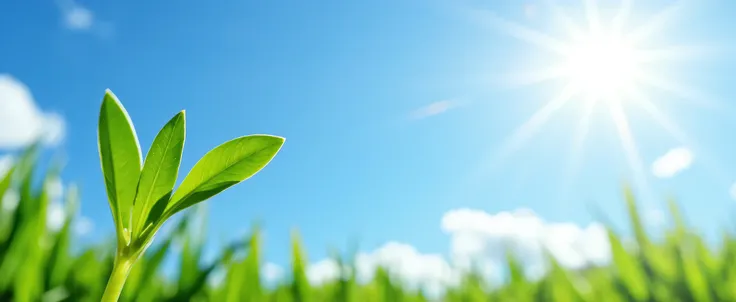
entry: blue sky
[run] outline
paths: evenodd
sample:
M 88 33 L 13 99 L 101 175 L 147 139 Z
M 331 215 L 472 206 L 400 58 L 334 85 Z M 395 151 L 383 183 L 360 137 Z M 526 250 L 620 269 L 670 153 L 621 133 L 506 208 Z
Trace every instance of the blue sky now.
M 207 150 L 234 137 L 259 132 L 287 137 L 286 144 L 274 161 L 256 176 L 209 201 L 211 246 L 243 234 L 254 220 L 262 221 L 267 233 L 267 259 L 278 264 L 287 264 L 289 229 L 299 227 L 312 261 L 323 259 L 330 245 L 345 249 L 355 239 L 366 253 L 394 240 L 425 254 L 451 254 L 456 236 L 440 223 L 449 211 L 466 208 L 488 215 L 527 207 L 547 221 L 585 225 L 591 222 L 589 203 L 595 203 L 620 226 L 625 224 L 619 184 L 634 177 L 607 109 L 595 109 L 576 173 L 569 172 L 570 147 L 583 107 L 573 101 L 557 112 L 537 133 L 506 157 L 497 157 L 514 130 L 564 87 L 564 79 L 520 87 L 507 86 L 510 73 L 559 63 L 555 56 L 535 45 L 520 40 L 498 23 L 501 19 L 565 40 L 564 30 L 541 1 L 368 1 L 324 1 L 319 5 L 293 2 L 218 1 L 214 3 L 194 2 L 61 2 L 31 0 L 0 3 L 0 72 L 27 87 L 38 111 L 58 114 L 64 123 L 64 135 L 51 150 L 64 153 L 68 161 L 63 180 L 81 185 L 83 215 L 90 218 L 96 228 L 86 237 L 100 239 L 113 233 L 96 147 L 96 121 L 103 90 L 111 88 L 129 111 L 145 151 L 159 129 L 176 112 L 186 108 L 188 124 L 182 171 L 186 172 Z M 710 233 L 727 224 L 733 200 L 728 191 L 734 180 L 736 146 L 729 139 L 734 125 L 729 72 L 736 66 L 729 37 L 729 2 L 690 1 L 643 43 L 647 47 L 708 46 L 706 53 L 686 60 L 667 60 L 653 64 L 650 69 L 695 96 L 643 86 L 643 91 L 692 138 L 692 146 L 676 140 L 637 106 L 623 103 L 641 159 L 648 189 L 637 186 L 638 193 L 655 197 L 673 194 L 679 198 L 691 222 Z M 653 176 L 650 165 L 670 150 L 682 147 L 693 158 L 669 178 Z M 626 28 L 637 28 L 673 1 L 635 3 Z M 586 27 L 582 1 L 557 1 L 580 27 Z M 706 101 L 720 102 L 724 107 L 708 108 L 692 103 Z M 6 141 L 3 150 L 11 154 L 19 146 Z M 0 123 L 1 133 L 19 124 Z M 600 7 L 616 7 L 613 1 L 599 1 Z M 659 204 L 654 199 L 646 205 L 656 212 Z

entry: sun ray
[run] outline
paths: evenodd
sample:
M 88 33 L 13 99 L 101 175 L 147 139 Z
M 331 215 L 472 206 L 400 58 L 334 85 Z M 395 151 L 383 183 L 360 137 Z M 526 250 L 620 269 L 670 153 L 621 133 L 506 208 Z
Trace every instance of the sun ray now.
M 600 34 L 601 30 L 600 18 L 597 5 L 596 0 L 583 0 L 585 8 L 586 13 L 585 14 L 588 21 L 590 33 L 594 35 Z
M 710 47 L 689 45 L 679 45 L 663 48 L 639 50 L 634 50 L 634 55 L 638 63 L 655 63 L 667 61 L 684 61 L 693 59 L 706 57 L 714 52 L 714 49 Z
M 568 72 L 563 65 L 559 65 L 531 71 L 518 73 L 506 74 L 503 79 L 504 83 L 513 88 L 514 88 L 532 85 L 558 79 L 568 74 Z
M 477 18 L 484 12 L 481 19 L 488 25 L 520 41 L 526 42 L 542 51 L 560 55 L 560 65 L 548 64 L 541 68 L 523 72 L 506 74 L 502 82 L 516 87 L 533 85 L 559 79 L 567 81 L 558 95 L 547 101 L 502 141 L 496 153 L 483 158 L 478 173 L 495 169 L 529 141 L 562 109 L 575 105 L 582 106 L 580 119 L 576 123 L 562 180 L 563 195 L 567 195 L 572 180 L 582 167 L 586 141 L 590 135 L 595 108 L 605 106 L 617 133 L 616 137 L 620 142 L 628 168 L 625 172 L 630 176 L 646 207 L 651 206 L 654 199 L 651 191 L 647 166 L 642 159 L 627 113 L 630 105 L 638 105 L 670 135 L 687 146 L 694 148 L 693 143 L 639 88 L 656 89 L 676 100 L 691 103 L 708 108 L 725 108 L 730 106 L 691 88 L 669 80 L 652 68 L 667 63 L 706 57 L 712 54 L 713 49 L 688 45 L 677 45 L 659 48 L 649 42 L 658 43 L 657 38 L 671 21 L 685 11 L 689 0 L 675 0 L 637 26 L 629 25 L 635 11 L 633 0 L 622 0 L 611 19 L 602 19 L 606 12 L 598 0 L 582 0 L 583 8 L 582 20 L 575 22 L 551 0 L 542 0 L 557 25 L 562 25 L 564 39 L 558 39 L 552 35 L 503 18 L 483 10 L 472 10 Z
M 495 170 L 512 152 L 517 150 L 529 137 L 537 131 L 539 127 L 545 124 L 552 115 L 570 101 L 572 96 L 576 94 L 573 85 L 567 85 L 558 96 L 554 97 L 541 108 L 534 112 L 532 116 L 521 125 L 515 129 L 512 135 L 506 138 L 497 149 L 498 151 L 481 159 L 475 171 L 471 174 L 467 183 L 478 181 L 484 172 Z
M 571 185 L 573 179 L 580 170 L 582 162 L 583 146 L 590 130 L 590 126 L 593 110 L 597 103 L 588 101 L 584 104 L 583 111 L 578 127 L 576 128 L 571 147 L 567 160 L 567 168 L 563 177 L 563 190 L 565 190 L 563 195 L 567 196 L 569 189 L 573 187 Z M 567 197 L 562 200 L 568 201 Z
M 496 170 L 512 152 L 517 150 L 529 137 L 537 131 L 540 126 L 544 125 L 551 116 L 569 102 L 576 91 L 574 85 L 567 85 L 558 96 L 554 97 L 538 110 L 525 122 L 516 129 L 511 136 L 506 139 L 501 145 L 498 152 L 490 156 L 482 158 L 475 170 L 469 175 L 467 180 L 462 182 L 467 186 L 475 187 L 481 180 L 485 173 Z M 468 189 L 466 188 L 461 191 L 468 193 Z
M 648 22 L 633 30 L 628 36 L 632 42 L 637 44 L 650 37 L 663 31 L 668 23 L 681 12 L 682 12 L 686 2 L 685 0 L 677 0 L 656 14 L 648 20 Z
M 525 122 L 518 128 L 514 132 L 507 142 L 502 145 L 498 156 L 499 160 L 505 159 L 509 154 L 515 151 L 527 141 L 539 128 L 547 122 L 550 117 L 566 104 L 567 104 L 575 93 L 575 88 L 571 85 L 567 85 L 558 96 L 552 99 L 545 105 L 537 111 Z
M 621 5 L 617 13 L 614 17 L 612 21 L 611 27 L 613 34 L 618 35 L 622 35 L 624 28 L 624 26 L 629 18 L 631 12 L 632 6 L 632 0 L 622 0 Z
M 567 49 L 567 45 L 563 42 L 553 37 L 539 31 L 529 28 L 518 23 L 512 22 L 499 17 L 494 14 L 487 13 L 484 19 L 491 23 L 492 26 L 515 38 L 539 47 L 544 50 L 560 54 L 566 53 Z
M 556 5 L 555 5 L 553 0 L 545 0 L 544 3 L 548 10 L 552 12 L 552 14 L 556 21 L 560 23 L 564 28 L 566 32 L 572 40 L 578 40 L 584 35 L 582 30 L 575 24 L 570 17 L 566 14 Z
M 707 151 L 700 148 L 696 141 L 691 138 L 688 134 L 665 114 L 643 93 L 638 89 L 633 89 L 627 90 L 627 96 L 635 101 L 635 104 L 643 110 L 647 114 L 670 135 L 680 144 L 692 149 L 701 162 L 717 177 L 719 181 L 729 185 L 730 179 L 723 169 L 721 169 L 721 165 L 716 164 L 717 160 L 712 156 L 709 155 Z
M 674 138 L 680 143 L 688 145 L 692 145 L 692 141 L 688 138 L 687 134 L 683 131 L 662 112 L 646 95 L 636 88 L 630 88 L 625 91 L 626 96 L 633 101 L 632 103 L 644 110 L 653 120 L 661 126 Z
M 610 113 L 618 133 L 619 139 L 624 150 L 624 154 L 628 163 L 629 167 L 632 171 L 635 186 L 638 187 L 645 208 L 650 208 L 652 200 L 651 190 L 649 186 L 641 157 L 631 131 L 627 117 L 619 101 L 612 101 L 608 103 L 610 107 Z
M 676 97 L 680 100 L 703 108 L 716 109 L 726 109 L 730 106 L 705 95 L 700 92 L 682 85 L 678 83 L 674 83 L 662 77 L 646 72 L 640 70 L 635 73 L 635 77 L 638 83 L 653 87 L 670 94 Z

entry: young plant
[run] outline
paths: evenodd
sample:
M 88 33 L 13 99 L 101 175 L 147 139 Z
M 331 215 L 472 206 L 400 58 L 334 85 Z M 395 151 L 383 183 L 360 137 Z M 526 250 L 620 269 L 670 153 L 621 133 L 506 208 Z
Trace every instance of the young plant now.
M 99 118 L 98 147 L 108 197 L 116 231 L 117 246 L 113 269 L 102 298 L 104 302 L 112 302 L 118 300 L 132 266 L 151 243 L 156 232 L 168 218 L 189 207 L 201 202 L 250 177 L 266 166 L 279 151 L 285 140 L 281 137 L 266 135 L 250 135 L 237 138 L 224 143 L 205 154 L 194 166 L 174 192 L 174 188 L 181 160 L 185 138 L 185 112 L 181 111 L 166 123 L 155 138 L 146 157 L 143 161 L 136 133 L 128 113 L 113 93 L 108 89 L 103 99 Z

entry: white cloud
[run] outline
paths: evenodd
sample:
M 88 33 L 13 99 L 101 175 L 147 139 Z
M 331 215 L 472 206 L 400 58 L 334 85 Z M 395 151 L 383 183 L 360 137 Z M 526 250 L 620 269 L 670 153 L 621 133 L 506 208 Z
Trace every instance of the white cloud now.
M 261 279 L 265 281 L 268 285 L 281 281 L 281 278 L 284 277 L 284 272 L 283 268 L 278 265 L 269 262 L 262 265 L 261 268 Z M 228 273 L 226 269 L 222 268 L 218 268 L 211 273 L 208 278 L 208 284 L 213 287 L 217 287 L 222 285 L 226 278 Z
M 410 113 L 410 117 L 414 119 L 421 119 L 441 114 L 460 105 L 457 101 L 449 100 L 441 100 L 443 101 L 438 101 L 417 109 Z
M 60 10 L 62 22 L 65 28 L 71 31 L 89 33 L 94 34 L 103 38 L 108 38 L 112 36 L 114 29 L 111 23 L 100 20 L 92 10 L 78 3 L 74 0 L 57 0 L 57 4 Z
M 3 211 L 8 211 L 6 212 L 14 211 L 17 207 L 19 203 L 20 199 L 20 195 L 19 194 L 16 190 L 10 189 L 9 190 L 5 192 L 5 193 L 0 200 L 1 205 Z
M 71 217 L 72 213 L 67 213 L 63 199 L 65 189 L 62 180 L 56 177 L 45 182 L 44 186 L 49 199 L 49 203 L 47 209 L 47 228 L 53 232 L 59 231 L 67 220 Z M 92 221 L 88 218 L 81 215 L 76 221 L 74 225 L 74 230 L 77 234 L 82 236 L 85 235 L 91 231 L 93 227 Z M 73 186 L 71 190 L 76 190 Z M 76 194 L 72 192 L 71 194 Z
M 377 267 L 384 267 L 394 276 L 405 283 L 409 287 L 414 288 L 423 287 L 430 291 L 435 292 L 444 287 L 458 281 L 458 276 L 451 266 L 441 254 L 424 254 L 419 252 L 412 246 L 407 244 L 396 242 L 389 242 L 374 251 L 370 253 L 359 253 L 356 259 L 359 280 L 368 280 L 372 278 Z
M 56 177 L 47 181 L 45 185 L 45 189 L 47 194 L 51 201 L 52 200 L 61 200 L 62 198 L 64 193 L 64 189 L 63 184 L 60 178 Z
M 270 262 L 263 265 L 261 269 L 261 274 L 263 279 L 267 282 L 276 282 L 280 280 L 284 276 L 284 272 L 283 268 L 276 264 Z
M 47 229 L 53 232 L 59 231 L 66 221 L 67 217 L 65 210 L 63 206 L 60 202 L 49 202 L 47 209 L 47 219 L 46 221 Z
M 215 288 L 221 286 L 227 276 L 227 270 L 220 268 L 218 268 L 213 271 L 208 277 L 207 281 L 210 286 Z
M 10 187 L 0 198 L 0 209 L 8 212 L 12 211 L 16 209 L 18 205 L 20 197 L 18 193 Z M 4 156 L 0 156 L 0 181 L 4 178 L 7 173 L 14 163 L 14 158 L 8 154 Z
M 14 159 L 13 157 L 9 155 L 4 155 L 6 156 L 0 156 L 0 179 L 2 179 L 12 166 L 14 163 Z
M 10 149 L 21 148 L 30 144 L 40 138 L 45 143 L 51 145 L 56 145 L 63 139 L 65 124 L 63 118 L 57 114 L 41 112 L 36 106 L 34 100 L 28 87 L 8 74 L 0 74 L 0 149 Z
M 664 225 L 667 221 L 667 216 L 664 211 L 660 208 L 650 208 L 644 211 L 644 216 L 645 222 L 651 227 L 660 227 Z
M 83 236 L 88 234 L 92 232 L 94 228 L 94 224 L 90 218 L 84 216 L 80 216 L 76 221 L 75 226 L 75 230 L 74 230 L 77 235 Z
M 71 8 L 66 12 L 64 17 L 66 26 L 73 30 L 87 30 L 91 28 L 93 24 L 94 18 L 94 14 L 88 9 L 77 5 Z
M 331 259 L 325 259 L 309 265 L 307 272 L 307 277 L 312 284 L 321 284 L 328 281 L 336 279 L 339 275 L 340 270 L 336 263 Z
M 421 286 L 427 288 L 440 288 L 457 280 L 457 275 L 442 255 L 438 254 L 422 254 L 410 245 L 397 242 L 389 242 L 369 253 L 362 252 L 356 255 L 357 280 L 364 282 L 369 281 L 374 277 L 374 273 L 379 266 L 388 270 L 391 275 L 404 282 L 408 286 L 416 288 Z M 308 278 L 312 284 L 320 284 L 338 278 L 340 269 L 335 261 L 331 259 L 325 259 L 309 265 L 307 272 Z
M 654 161 L 651 168 L 654 175 L 660 178 L 668 178 L 672 177 L 686 169 L 692 164 L 694 156 L 689 149 L 683 147 L 679 147 L 670 150 L 662 156 Z
M 465 268 L 474 261 L 486 262 L 490 269 L 499 270 L 504 261 L 506 250 L 511 251 L 525 264 L 528 275 L 537 275 L 543 271 L 544 263 L 544 251 L 548 250 L 562 266 L 572 269 L 578 269 L 590 265 L 598 265 L 607 263 L 611 257 L 605 228 L 601 224 L 593 223 L 584 228 L 572 223 L 546 222 L 529 209 L 519 209 L 512 212 L 501 212 L 497 214 L 490 214 L 483 211 L 468 209 L 458 209 L 446 213 L 442 220 L 442 229 L 451 236 L 450 252 L 454 262 Z
M 411 245 L 398 242 L 389 242 L 371 252 L 359 253 L 356 257 L 357 276 L 359 281 L 364 282 L 371 279 L 377 267 L 386 267 L 389 272 L 407 285 L 414 288 L 421 287 L 431 295 L 438 294 L 449 285 L 457 284 L 461 273 L 475 265 L 487 278 L 498 278 L 505 268 L 506 249 L 511 250 L 524 266 L 528 276 L 533 278 L 542 276 L 546 270 L 544 251 L 548 250 L 562 266 L 572 269 L 579 269 L 591 265 L 603 265 L 608 263 L 611 258 L 609 245 L 605 228 L 601 224 L 592 223 L 585 227 L 566 222 L 546 222 L 529 209 L 522 209 L 494 214 L 472 209 L 457 209 L 447 212 L 442 219 L 440 228 L 450 236 L 449 259 L 440 254 L 421 253 Z M 332 259 L 325 259 L 309 265 L 307 273 L 311 283 L 318 284 L 337 278 L 340 270 Z M 282 271 L 280 267 L 273 265 L 274 269 Z
M 57 3 L 61 12 L 64 25 L 67 29 L 78 31 L 86 31 L 91 29 L 95 23 L 95 16 L 92 11 L 73 0 L 58 0 Z

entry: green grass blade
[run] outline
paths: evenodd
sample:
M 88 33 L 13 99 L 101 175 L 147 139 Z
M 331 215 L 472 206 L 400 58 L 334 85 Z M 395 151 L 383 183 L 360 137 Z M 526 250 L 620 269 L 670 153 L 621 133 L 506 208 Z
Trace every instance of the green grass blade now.
M 242 284 L 245 288 L 243 295 L 240 300 L 244 302 L 258 302 L 263 300 L 263 290 L 260 277 L 261 257 L 261 235 L 259 227 L 255 226 L 249 242 L 249 248 L 245 260 L 244 272 L 245 282 Z
M 608 236 L 612 251 L 614 265 L 619 277 L 630 293 L 630 295 L 638 301 L 646 301 L 649 297 L 647 280 L 643 270 L 633 256 L 626 251 L 620 239 L 614 233 L 609 230 L 608 232 Z
M 311 301 L 311 287 L 307 277 L 307 257 L 302 249 L 300 239 L 298 233 L 295 229 L 292 233 L 292 278 L 291 291 L 294 302 L 306 302 Z
M 177 295 L 170 299 L 170 301 L 182 301 L 200 294 L 205 290 L 206 284 L 209 277 L 219 266 L 228 265 L 230 264 L 234 255 L 241 246 L 238 244 L 233 244 L 225 249 L 217 260 L 203 269 L 199 269 L 195 272 L 196 274 L 191 282 L 187 283 L 186 287 L 182 288 L 180 287 Z
M 687 244 L 681 246 L 681 250 L 680 259 L 687 285 L 693 297 L 695 297 L 697 301 L 708 302 L 713 301 L 709 289 L 708 279 L 703 266 L 699 263 L 701 259 L 698 258 L 697 242 L 691 239 Z
M 23 252 L 19 255 L 21 264 L 18 268 L 17 273 L 13 276 L 14 282 L 14 289 L 16 293 L 16 301 L 21 302 L 30 301 L 38 301 L 44 292 L 44 268 L 45 264 L 44 257 L 44 249 L 38 244 L 44 240 L 48 240 L 46 216 L 49 200 L 48 192 L 44 187 L 38 196 L 32 196 L 33 204 L 38 207 L 38 210 L 30 214 L 29 219 L 25 221 L 23 228 L 24 245 L 18 250 Z M 44 183 L 48 183 L 50 180 L 58 177 L 57 171 L 52 171 L 47 174 Z
M 46 215 L 46 210 L 34 195 L 32 185 L 34 164 L 23 165 L 21 161 L 19 172 L 16 176 L 22 176 L 20 183 L 20 191 L 18 204 L 13 216 L 7 240 L 7 245 L 3 247 L 3 256 L 0 260 L 0 290 L 9 288 L 13 286 L 15 278 L 22 266 L 24 256 L 30 245 L 36 245 L 41 238 L 36 233 L 36 224 L 38 224 L 39 216 Z M 44 195 L 42 192 L 37 195 Z
M 64 281 L 67 277 L 71 260 L 71 256 L 69 253 L 69 249 L 71 242 L 72 228 L 74 220 L 72 219 L 67 219 L 58 234 L 53 238 L 54 242 L 49 254 L 48 264 L 46 266 L 45 276 L 46 278 L 46 285 L 51 288 L 63 285 Z
M 624 189 L 625 200 L 630 221 L 631 226 L 634 232 L 635 238 L 640 248 L 646 248 L 650 243 L 649 239 L 644 228 L 644 225 L 638 211 L 637 206 L 636 199 L 630 187 L 626 186 Z
M 9 243 L 9 238 L 12 230 L 11 229 L 13 225 L 13 218 L 14 210 L 8 210 L 12 207 L 3 203 L 8 202 L 15 202 L 9 199 L 16 197 L 11 196 L 10 187 L 13 179 L 13 175 L 17 165 L 14 163 L 0 180 L 0 262 L 1 264 L 5 252 Z M 13 195 L 16 192 L 12 192 Z

